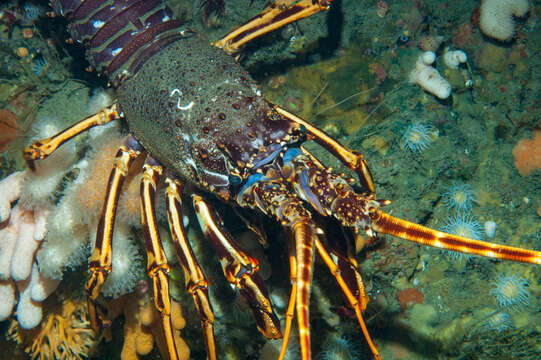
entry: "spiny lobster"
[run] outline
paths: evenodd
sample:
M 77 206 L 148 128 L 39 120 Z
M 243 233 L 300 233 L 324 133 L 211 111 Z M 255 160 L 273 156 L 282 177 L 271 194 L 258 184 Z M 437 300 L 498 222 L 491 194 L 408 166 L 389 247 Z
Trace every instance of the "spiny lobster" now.
M 204 330 L 208 359 L 216 359 L 213 310 L 208 293 L 208 283 L 187 239 L 181 218 L 182 190 L 185 183 L 194 183 L 205 195 L 192 194 L 194 208 L 203 231 L 218 255 L 226 278 L 247 301 L 261 333 L 268 338 L 282 338 L 279 320 L 274 311 L 266 288 L 258 273 L 258 262 L 246 254 L 235 242 L 205 198 L 212 195 L 236 207 L 257 210 L 278 220 L 290 236 L 289 254 L 292 289 L 286 315 L 286 325 L 280 359 L 284 356 L 295 310 L 297 314 L 302 360 L 309 360 L 311 356 L 308 307 L 314 255 L 316 249 L 335 278 L 352 308 L 375 358 L 381 358 L 370 337 L 362 316 L 369 301 L 353 254 L 339 241 L 327 241 L 316 217 L 332 217 L 344 226 L 373 237 L 377 231 L 424 245 L 488 257 L 537 264 L 541 264 L 541 252 L 488 243 L 441 232 L 391 216 L 380 209 L 389 201 L 377 199 L 371 174 L 362 154 L 348 149 L 311 124 L 265 99 L 250 76 L 232 57 L 248 41 L 289 23 L 329 8 L 330 0 L 303 0 L 294 4 L 271 5 L 259 15 L 211 46 L 172 17 L 172 11 L 159 0 L 56 0 L 51 3 L 56 12 L 68 17 L 70 36 L 86 46 L 87 57 L 93 66 L 110 79 L 110 83 L 116 90 L 117 102 L 99 113 L 85 119 L 52 137 L 38 141 L 24 150 L 24 157 L 32 169 L 35 160 L 44 159 L 66 141 L 92 127 L 102 125 L 114 120 L 124 119 L 131 134 L 118 151 L 108 184 L 90 264 L 90 277 L 86 284 L 89 313 L 93 327 L 97 330 L 102 326 L 102 315 L 95 302 L 111 269 L 112 238 L 118 198 L 131 164 L 140 156 L 146 156 L 140 188 L 142 220 L 148 257 L 148 273 L 153 282 L 155 305 L 160 313 L 170 359 L 178 359 L 170 320 L 169 267 L 157 229 L 154 198 L 159 178 L 165 172 L 167 211 L 171 234 L 187 278 L 187 290 L 193 297 Z M 353 180 L 324 167 L 315 157 L 300 145 L 307 140 L 314 140 L 329 151 L 357 174 L 360 181 L 360 190 L 353 190 Z

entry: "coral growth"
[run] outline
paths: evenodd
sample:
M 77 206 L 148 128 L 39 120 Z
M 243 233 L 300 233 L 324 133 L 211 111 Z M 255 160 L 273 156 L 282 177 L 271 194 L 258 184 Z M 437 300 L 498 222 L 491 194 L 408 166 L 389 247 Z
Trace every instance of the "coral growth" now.
M 121 355 L 122 360 L 140 359 L 140 356 L 149 354 L 153 348 L 155 340 L 163 358 L 168 358 L 166 345 L 160 315 L 156 308 L 153 300 L 148 292 L 149 288 L 147 282 L 141 281 L 142 284 L 138 284 L 138 290 L 136 293 L 125 295 L 113 301 L 109 305 L 109 321 L 123 314 L 125 318 L 124 329 L 124 342 Z M 190 351 L 188 346 L 180 336 L 180 330 L 185 327 L 186 322 L 182 314 L 182 310 L 179 303 L 173 300 L 171 301 L 171 321 L 173 326 L 174 338 L 175 343 L 180 360 L 184 360 L 190 358 Z
M 444 62 L 449 68 L 456 69 L 460 66 L 460 64 L 466 63 L 467 59 L 467 56 L 465 52 L 461 50 L 454 50 L 446 49 L 446 50 L 443 56 Z
M 84 210 L 87 216 L 86 222 L 92 226 L 97 223 L 97 219 L 101 211 L 104 199 L 104 192 L 107 187 L 107 183 L 115 160 L 115 155 L 122 143 L 123 136 L 120 134 L 117 122 L 105 127 L 101 127 L 90 131 L 90 135 L 94 144 L 93 148 L 88 154 L 86 158 L 86 165 L 79 175 L 79 177 L 72 187 L 66 190 L 66 196 L 72 198 L 71 200 L 77 208 Z M 131 171 L 123 186 L 119 201 L 117 214 L 119 222 L 126 222 L 132 225 L 138 225 L 140 221 L 139 188 L 139 180 L 141 175 L 133 175 L 135 171 Z M 136 170 L 134 165 L 132 169 Z
M 521 176 L 526 176 L 531 174 L 535 170 L 541 170 L 541 130 L 533 130 L 534 138 L 532 139 L 523 139 L 519 141 L 512 151 L 515 160 L 514 164 Z
M 0 304 L 0 320 L 5 320 L 11 315 L 16 304 L 17 321 L 24 330 L 36 327 L 42 319 L 42 302 L 56 289 L 66 268 L 72 268 L 84 264 L 88 257 L 88 246 L 91 230 L 96 228 L 108 177 L 119 142 L 118 123 L 108 127 L 108 132 L 99 131 L 91 132 L 94 151 L 81 160 L 77 157 L 80 140 L 68 142 L 46 159 L 35 163 L 36 170 L 15 173 L 0 182 L 0 219 L 4 226 L 0 230 L 0 293 L 3 300 Z M 118 229 L 113 236 L 113 271 L 102 289 L 105 295 L 116 297 L 131 291 L 144 270 L 138 247 L 131 239 L 130 225 L 139 224 L 138 186 L 130 187 L 131 182 L 127 181 L 128 194 L 121 198 Z M 35 138 L 46 138 L 56 133 L 62 126 L 57 118 L 40 118 L 33 128 Z M 70 181 L 74 174 L 78 174 L 75 180 Z
M 483 0 L 480 9 L 480 16 L 479 23 L 481 31 L 486 35 L 492 38 L 502 41 L 509 41 L 513 36 L 515 32 L 515 22 L 513 16 L 519 17 L 523 17 L 529 12 L 529 4 L 528 0 Z
M 16 172 L 0 182 L 0 191 L 1 199 L 0 210 L 1 220 L 5 225 L 0 231 L 0 284 L 0 293 L 2 297 L 0 304 L 0 321 L 8 318 L 11 314 L 18 294 L 17 317 L 21 327 L 25 329 L 30 329 L 38 325 L 42 318 L 42 307 L 41 302 L 47 298 L 58 286 L 58 281 L 47 278 L 44 274 L 39 271 L 34 259 L 35 252 L 43 240 L 47 232 L 45 220 L 49 212 L 49 208 L 25 208 L 24 204 L 18 203 L 10 210 L 11 203 L 18 199 L 26 177 L 25 172 Z
M 409 82 L 416 84 L 425 90 L 441 99 L 445 99 L 450 96 L 452 88 L 449 82 L 441 76 L 441 75 L 432 65 L 436 58 L 436 54 L 431 51 L 426 51 L 418 56 L 415 66 L 409 74 Z
M 492 221 L 487 221 L 484 223 L 485 235 L 489 238 L 493 238 L 495 235 L 497 226 L 496 222 Z
M 48 309 L 48 313 L 45 319 L 40 326 L 30 330 L 23 330 L 15 320 L 12 320 L 8 332 L 8 338 L 25 347 L 25 352 L 29 354 L 32 359 L 46 360 L 50 359 L 63 360 L 80 360 L 88 358 L 97 341 L 94 331 L 91 329 L 86 310 L 86 301 L 65 300 L 62 304 L 56 303 L 52 309 Z
M 46 159 L 34 163 L 36 167 L 35 171 L 27 171 L 19 202 L 23 204 L 25 208 L 44 207 L 53 207 L 56 201 L 56 194 L 67 172 L 71 171 L 77 159 L 76 141 L 70 141 L 57 150 Z M 59 118 L 45 117 L 40 117 L 32 126 L 30 136 L 35 139 L 44 139 L 52 136 L 62 130 L 64 126 Z
M 94 149 L 89 151 L 84 159 L 77 163 L 78 177 L 66 187 L 60 200 L 47 220 L 49 232 L 46 240 L 37 254 L 41 269 L 48 277 L 61 280 L 64 269 L 82 265 L 88 258 L 89 243 L 93 246 L 98 219 L 104 199 L 104 194 L 111 169 L 113 168 L 114 156 L 120 146 L 122 137 L 118 130 L 118 124 L 115 123 L 90 132 Z M 124 185 L 124 190 L 120 198 L 117 217 L 113 237 L 112 270 L 102 289 L 106 296 L 117 297 L 131 291 L 142 274 L 142 259 L 138 252 L 138 248 L 132 239 L 130 225 L 139 225 L 140 220 L 138 176 L 130 175 Z

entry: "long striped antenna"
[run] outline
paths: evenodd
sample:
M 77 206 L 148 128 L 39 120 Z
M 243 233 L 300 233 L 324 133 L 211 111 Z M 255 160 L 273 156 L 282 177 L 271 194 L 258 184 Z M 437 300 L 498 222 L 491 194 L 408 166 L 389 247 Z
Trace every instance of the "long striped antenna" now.
M 491 258 L 501 259 L 527 263 L 541 264 L 541 252 L 533 250 L 529 250 L 497 244 L 475 240 L 431 229 L 418 224 L 394 217 L 380 210 L 377 210 L 372 213 L 372 229 L 377 232 L 392 235 L 403 239 L 432 247 L 464 253 L 478 255 Z

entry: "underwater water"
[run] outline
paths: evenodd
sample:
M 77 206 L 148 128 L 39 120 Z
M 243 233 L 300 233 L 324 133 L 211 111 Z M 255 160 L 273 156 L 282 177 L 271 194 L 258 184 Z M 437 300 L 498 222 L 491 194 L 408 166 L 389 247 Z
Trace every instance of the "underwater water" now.
M 245 46 L 239 61 L 258 82 L 265 98 L 317 125 L 347 147 L 363 153 L 373 175 L 378 199 L 392 200 L 384 209 L 388 213 L 435 229 L 505 245 L 541 250 L 541 37 L 539 31 L 540 1 L 530 1 L 527 13 L 519 18 L 510 12 L 511 37 L 503 42 L 480 30 L 480 1 L 419 1 L 333 0 L 331 8 L 254 40 Z M 33 220 L 44 219 L 47 229 L 30 252 L 22 252 L 40 275 L 52 280 L 40 303 L 28 295 L 30 272 L 15 279 L 0 273 L 0 303 L 9 302 L 9 296 L 15 296 L 13 309 L 0 324 L 0 358 L 21 359 L 160 359 L 164 349 L 148 276 L 139 209 L 139 174 L 130 174 L 120 200 L 113 249 L 113 269 L 100 301 L 112 323 L 99 335 L 90 330 L 84 285 L 88 277 L 88 260 L 113 158 L 127 131 L 124 123 L 114 123 L 80 136 L 64 145 L 61 152 L 38 164 L 38 174 L 27 174 L 21 197 L 12 207 L 34 205 Z M 370 301 L 364 315 L 368 330 L 383 359 L 541 359 L 541 266 L 496 260 L 425 247 L 383 234 L 371 240 L 356 238 L 356 258 Z M 116 97 L 104 78 L 87 68 L 82 46 L 67 44 L 66 19 L 47 17 L 48 1 L 13 1 L 0 4 L 0 112 L 1 179 L 28 168 L 21 154 L 24 147 L 71 125 L 111 104 Z M 225 280 L 217 257 L 202 235 L 186 195 L 184 213 L 188 236 L 207 279 L 216 319 L 215 330 L 219 359 L 277 359 L 281 340 L 267 340 L 259 334 L 246 304 Z M 313 359 L 370 359 L 371 352 L 350 308 L 322 260 L 316 255 L 310 310 Z M 290 288 L 286 235 L 272 219 L 262 219 L 268 245 L 260 246 L 260 239 L 228 205 L 215 203 L 228 229 L 250 255 L 256 258 L 283 328 Z M 186 358 L 206 359 L 201 323 L 191 295 L 185 290 L 185 278 L 169 238 L 163 190 L 158 187 L 157 216 L 166 254 L 172 264 L 170 289 L 177 345 Z M 227 0 L 221 13 L 219 1 L 196 2 L 172 0 L 166 2 L 180 20 L 211 43 L 265 9 L 266 0 Z M 434 67 L 443 79 L 439 90 L 428 92 L 411 79 L 419 68 Z M 305 147 L 326 165 L 350 174 L 340 161 L 311 141 Z M 8 251 L 2 241 L 13 233 L 6 220 L 0 232 L 0 265 L 4 267 Z M 462 50 L 468 57 L 455 68 L 444 63 L 446 52 Z M 297 328 L 294 324 L 286 359 L 299 359 Z M 436 62 L 420 64 L 421 55 L 433 50 Z M 17 316 L 17 302 L 27 306 L 29 317 Z M 437 95 L 448 87 L 453 87 L 449 96 L 441 100 Z M 0 186 L 5 199 L 15 187 Z M 339 230 L 328 235 L 339 238 L 345 235 Z

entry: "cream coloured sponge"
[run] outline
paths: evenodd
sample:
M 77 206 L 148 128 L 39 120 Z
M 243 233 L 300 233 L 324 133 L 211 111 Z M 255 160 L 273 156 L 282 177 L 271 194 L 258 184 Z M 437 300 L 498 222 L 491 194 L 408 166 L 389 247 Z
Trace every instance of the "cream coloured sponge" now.
M 444 52 L 443 58 L 444 62 L 449 68 L 456 69 L 463 63 L 466 63 L 467 59 L 467 56 L 465 52 L 461 50 L 452 50 L 446 49 L 445 54 Z
M 515 32 L 515 21 L 513 16 L 519 17 L 523 17 L 529 12 L 529 4 L 528 0 L 483 0 L 480 9 L 480 27 L 482 32 L 489 37 L 505 42 L 511 40 Z
M 452 88 L 450 83 L 444 78 L 441 75 L 432 65 L 436 58 L 436 54 L 431 51 L 427 51 L 420 54 L 416 61 L 415 68 L 409 73 L 409 82 L 417 84 L 417 85 L 441 99 L 445 99 L 450 96 Z

